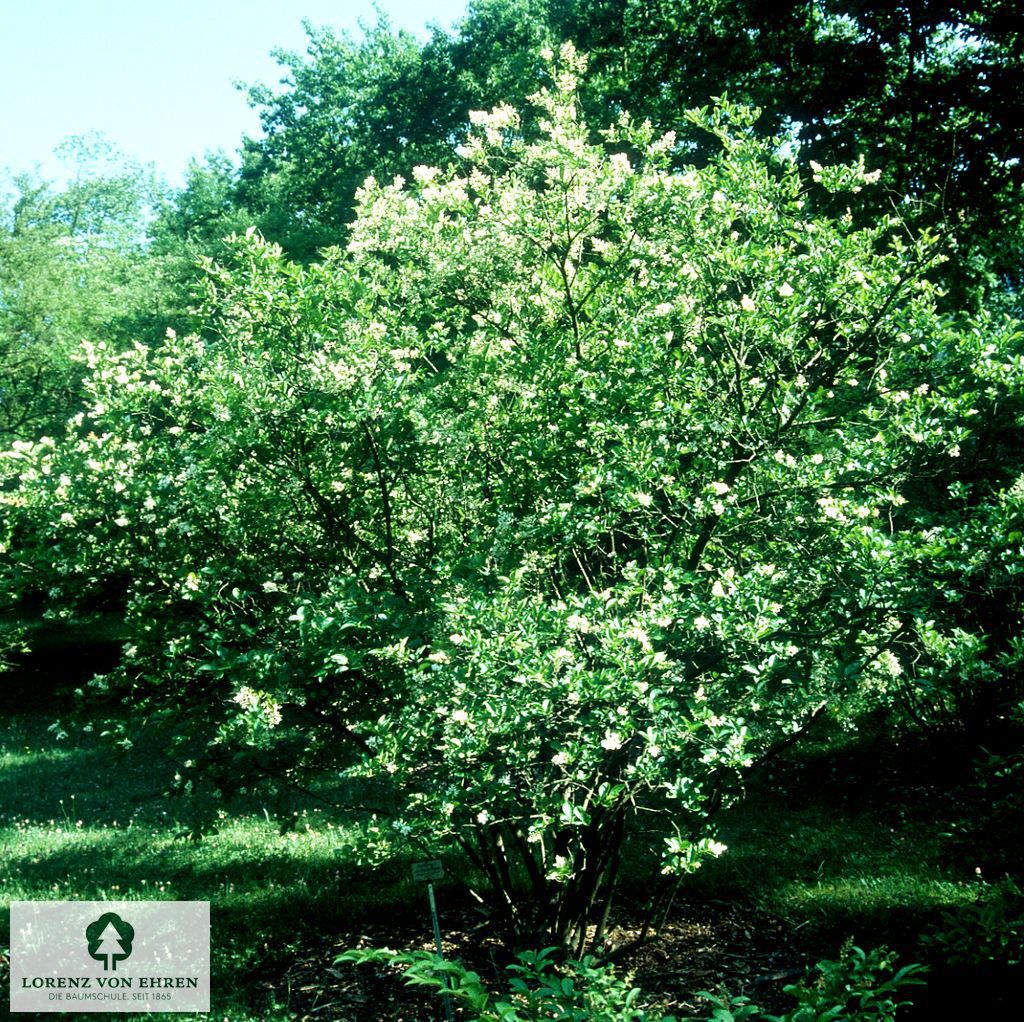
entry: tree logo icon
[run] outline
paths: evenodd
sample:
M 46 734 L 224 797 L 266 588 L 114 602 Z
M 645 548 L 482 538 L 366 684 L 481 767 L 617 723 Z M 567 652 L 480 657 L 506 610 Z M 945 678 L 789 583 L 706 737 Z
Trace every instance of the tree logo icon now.
M 132 954 L 132 943 L 135 933 L 134 928 L 115 913 L 109 912 L 103 914 L 86 928 L 85 934 L 88 944 L 88 952 L 91 957 L 104 963 L 104 971 L 116 971 L 117 962 L 127 959 Z

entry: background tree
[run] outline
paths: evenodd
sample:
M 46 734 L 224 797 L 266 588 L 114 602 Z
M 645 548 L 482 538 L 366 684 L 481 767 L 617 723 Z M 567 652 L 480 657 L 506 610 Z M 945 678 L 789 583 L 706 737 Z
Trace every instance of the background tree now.
M 57 431 L 78 402 L 81 371 L 74 358 L 85 339 L 118 345 L 153 330 L 153 324 L 163 318 L 156 284 L 143 273 L 147 218 L 159 195 L 152 173 L 125 160 L 100 138 L 70 139 L 59 151 L 69 168 L 69 182 L 61 189 L 27 176 L 17 178 L 0 212 L 0 367 L 4 381 L 0 387 L 0 440 L 30 438 Z
M 285 88 L 276 93 L 260 85 L 249 90 L 250 103 L 260 108 L 264 138 L 245 142 L 239 193 L 242 202 L 257 211 L 261 228 L 298 258 L 311 258 L 319 248 L 337 243 L 343 226 L 352 218 L 355 191 L 370 171 L 392 177 L 428 156 L 438 158 L 458 122 L 452 122 L 445 92 L 453 84 L 421 50 L 412 34 L 393 31 L 384 17 L 359 39 L 306 25 L 310 41 L 306 55 L 276 53 L 287 75 Z
M 438 29 L 422 46 L 381 22 L 360 41 L 311 28 L 308 55 L 278 55 L 289 76 L 279 91 L 258 87 L 249 96 L 261 108 L 266 139 L 246 141 L 242 197 L 261 212 L 260 227 L 294 255 L 308 259 L 319 246 L 340 240 L 351 217 L 354 192 L 368 173 L 386 181 L 420 163 L 445 164 L 471 110 L 508 102 L 520 109 L 539 70 L 538 49 L 569 39 L 592 55 L 591 75 L 581 90 L 581 103 L 595 124 L 609 123 L 622 109 L 687 138 L 681 161 L 704 158 L 707 137 L 686 127 L 682 113 L 724 94 L 762 110 L 759 128 L 766 136 L 785 133 L 798 145 L 803 166 L 866 159 L 883 179 L 861 208 L 872 216 L 898 206 L 904 216 L 922 224 L 955 223 L 963 254 L 945 268 L 945 282 L 961 305 L 964 287 L 976 297 L 990 289 L 1011 302 L 1019 292 L 1020 206 L 1024 143 L 1012 103 L 1004 100 L 1024 88 L 1022 16 L 1014 3 L 956 3 L 922 0 L 893 3 L 804 2 L 766 3 L 762 0 L 558 2 L 543 0 L 476 0 L 452 34 Z
M 1017 292 L 1021 223 L 1011 211 L 1019 206 L 1024 138 L 1011 109 L 1001 98 L 1018 92 L 1024 78 L 1023 23 L 1018 5 L 1003 3 L 955 3 L 915 0 L 897 4 L 864 2 L 765 3 L 760 0 L 729 0 L 708 5 L 667 0 L 660 4 L 621 3 L 625 46 L 614 32 L 602 58 L 618 72 L 620 102 L 631 96 L 633 109 L 667 126 L 678 109 L 724 93 L 761 108 L 765 132 L 792 129 L 805 161 L 828 163 L 864 157 L 884 175 L 873 207 L 920 203 L 913 219 L 932 224 L 965 218 L 958 235 L 966 251 L 952 269 L 956 279 L 977 285 L 980 273 L 991 272 Z

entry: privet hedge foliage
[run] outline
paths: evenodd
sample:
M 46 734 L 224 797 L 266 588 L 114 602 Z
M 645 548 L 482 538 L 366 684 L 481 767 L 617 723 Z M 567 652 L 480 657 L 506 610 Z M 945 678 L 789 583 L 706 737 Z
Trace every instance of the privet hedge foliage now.
M 538 137 L 507 106 L 476 114 L 454 171 L 417 166 L 411 181 L 365 182 L 346 247 L 303 269 L 251 232 L 224 265 L 208 265 L 198 333 L 119 355 L 100 344 L 89 349 L 88 406 L 60 438 L 18 443 L 5 456 L 3 586 L 12 602 L 43 593 L 55 616 L 122 598 L 135 636 L 117 673 L 92 686 L 132 704 L 132 719 L 109 725 L 123 743 L 174 736 L 186 789 L 243 787 L 319 776 L 375 779 L 394 798 L 394 833 L 434 847 L 460 846 L 489 881 L 495 916 L 516 938 L 537 937 L 581 952 L 601 936 L 629 821 L 643 810 L 651 869 L 677 875 L 720 850 L 710 820 L 738 792 L 744 772 L 823 713 L 924 676 L 973 665 L 1001 678 L 1017 654 L 1011 642 L 994 652 L 953 621 L 959 560 L 984 545 L 983 575 L 996 588 L 1016 585 L 1013 562 L 992 563 L 992 534 L 1019 535 L 1020 486 L 923 510 L 906 498 L 955 471 L 986 408 L 1020 389 L 1019 339 L 1007 324 L 939 315 L 929 272 L 943 256 L 939 238 L 911 234 L 895 215 L 858 224 L 857 198 L 879 175 L 862 164 L 800 174 L 787 148 L 752 132 L 754 113 L 725 104 L 689 115 L 718 145 L 703 167 L 673 170 L 675 139 L 625 118 L 598 136 L 581 120 L 573 94 L 584 62 L 567 46 L 551 64 L 553 85 L 537 93 Z

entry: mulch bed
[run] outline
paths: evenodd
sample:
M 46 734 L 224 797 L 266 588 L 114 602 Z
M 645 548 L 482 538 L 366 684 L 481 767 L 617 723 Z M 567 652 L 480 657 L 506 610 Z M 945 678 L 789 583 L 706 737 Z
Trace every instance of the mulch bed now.
M 682 1019 L 705 1019 L 712 1007 L 696 996 L 699 991 L 727 989 L 731 994 L 744 994 L 770 1010 L 779 1010 L 792 1003 L 782 992 L 782 987 L 800 977 L 817 952 L 778 921 L 742 907 L 720 902 L 679 902 L 653 941 L 623 957 L 617 966 L 657 1007 Z M 365 922 L 356 930 L 310 948 L 289 968 L 276 992 L 302 1020 L 342 1022 L 433 1022 L 444 1017 L 439 997 L 427 989 L 405 986 L 398 970 L 374 964 L 333 966 L 335 956 L 352 947 L 389 947 L 395 949 L 434 949 L 426 903 L 422 913 Z M 451 907 L 451 894 L 444 892 L 449 905 L 441 905 L 444 953 L 480 974 L 489 989 L 497 989 L 504 958 L 501 944 L 487 936 L 477 913 L 468 906 Z M 628 906 L 622 909 L 610 936 L 615 946 L 628 945 L 638 932 Z

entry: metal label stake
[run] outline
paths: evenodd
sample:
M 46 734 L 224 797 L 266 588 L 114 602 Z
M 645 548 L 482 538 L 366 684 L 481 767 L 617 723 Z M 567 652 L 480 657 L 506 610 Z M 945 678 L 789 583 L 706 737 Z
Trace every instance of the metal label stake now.
M 439 919 L 433 885 L 433 881 L 442 878 L 444 874 L 443 865 L 439 860 L 430 860 L 425 862 L 415 863 L 412 867 L 412 874 L 414 882 L 426 882 L 435 944 L 438 957 L 443 961 L 444 959 Z M 442 998 L 447 1022 L 454 1022 L 454 1015 L 450 995 L 444 991 Z M 446 991 L 449 985 L 448 975 L 443 975 L 442 979 Z

